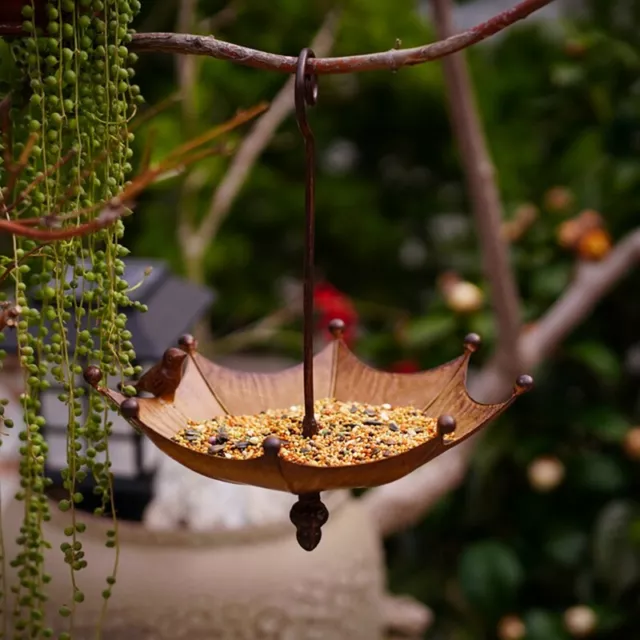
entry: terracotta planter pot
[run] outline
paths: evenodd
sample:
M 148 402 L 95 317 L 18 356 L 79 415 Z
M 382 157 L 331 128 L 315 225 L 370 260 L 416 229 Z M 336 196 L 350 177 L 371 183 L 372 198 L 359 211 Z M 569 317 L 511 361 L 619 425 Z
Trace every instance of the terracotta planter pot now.
M 0 0 L 0 36 L 5 35 L 21 35 L 23 32 L 22 26 L 24 19 L 22 13 L 22 9 L 26 4 L 30 4 L 30 0 Z M 35 0 L 35 15 L 36 21 L 40 22 L 44 21 L 46 0 Z
M 325 528 L 322 543 L 312 554 L 299 549 L 289 523 L 240 531 L 199 534 L 182 531 L 153 534 L 139 524 L 120 522 L 120 564 L 104 625 L 102 640 L 383 640 L 385 636 L 383 616 L 384 564 L 381 543 L 360 502 L 348 497 L 331 506 L 331 517 Z M 110 522 L 84 514 L 81 520 L 87 523 L 87 530 L 81 537 L 88 564 L 77 576 L 87 600 L 77 608 L 75 640 L 93 640 L 102 603 L 101 594 L 113 565 L 113 552 L 104 546 Z M 69 571 L 59 545 L 68 540 L 62 533 L 70 519 L 52 504 L 52 521 L 45 524 L 45 536 L 53 548 L 46 552 L 47 571 L 54 577 L 49 589 L 52 622 L 63 627 L 65 621 L 55 612 L 60 605 L 71 603 Z M 12 558 L 17 550 L 13 541 L 21 523 L 23 504 L 14 502 L 2 513 L 6 556 Z

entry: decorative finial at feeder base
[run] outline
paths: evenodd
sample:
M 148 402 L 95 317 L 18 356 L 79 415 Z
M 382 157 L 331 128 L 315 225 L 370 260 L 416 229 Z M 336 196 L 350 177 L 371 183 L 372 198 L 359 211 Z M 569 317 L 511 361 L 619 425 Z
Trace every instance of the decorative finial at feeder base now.
M 298 500 L 293 506 L 290 512 L 290 519 L 296 528 L 296 537 L 299 544 L 305 551 L 312 551 L 317 547 L 320 542 L 322 535 L 321 527 L 328 521 L 329 515 L 328 510 L 321 500 L 319 493 L 311 493 L 299 495 Z

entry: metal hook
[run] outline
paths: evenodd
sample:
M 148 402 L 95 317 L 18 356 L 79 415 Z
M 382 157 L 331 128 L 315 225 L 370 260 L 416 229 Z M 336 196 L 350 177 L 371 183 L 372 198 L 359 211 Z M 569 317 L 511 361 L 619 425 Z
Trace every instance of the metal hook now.
M 294 92 L 296 115 L 299 128 L 302 134 L 306 138 L 313 135 L 307 121 L 306 106 L 316 106 L 318 97 L 318 83 L 316 74 L 307 72 L 308 59 L 316 57 L 314 53 L 310 48 L 305 48 L 299 54 L 296 71 Z
M 312 437 L 318 431 L 314 413 L 313 366 L 313 360 L 314 272 L 315 212 L 315 150 L 314 137 L 307 119 L 307 106 L 313 106 L 317 103 L 318 93 L 317 75 L 307 72 L 307 60 L 315 55 L 311 49 L 305 47 L 299 55 L 295 77 L 294 94 L 297 122 L 305 142 L 305 232 L 303 278 L 303 366 L 304 400 L 305 411 L 303 421 L 303 436 Z

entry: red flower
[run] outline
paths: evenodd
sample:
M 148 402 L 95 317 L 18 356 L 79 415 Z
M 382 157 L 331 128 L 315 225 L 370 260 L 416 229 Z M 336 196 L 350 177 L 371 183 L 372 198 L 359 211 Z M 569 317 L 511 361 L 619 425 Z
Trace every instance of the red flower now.
M 342 320 L 345 324 L 345 329 L 343 337 L 346 343 L 351 345 L 355 338 L 358 319 L 358 315 L 352 302 L 346 295 L 327 282 L 321 282 L 315 285 L 314 294 L 314 304 L 319 314 L 318 328 L 328 339 L 332 339 L 328 328 L 330 321 L 336 319 Z
M 397 373 L 415 373 L 421 371 L 421 367 L 417 361 L 410 359 L 405 359 L 394 362 L 389 368 L 389 371 Z

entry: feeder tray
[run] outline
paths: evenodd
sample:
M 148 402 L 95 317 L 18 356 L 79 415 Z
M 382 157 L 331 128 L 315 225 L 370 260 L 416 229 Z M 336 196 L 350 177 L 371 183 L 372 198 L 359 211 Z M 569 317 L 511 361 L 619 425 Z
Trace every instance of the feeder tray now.
M 195 472 L 217 480 L 250 485 L 306 496 L 328 490 L 375 487 L 401 478 L 452 447 L 461 443 L 505 410 L 517 397 L 533 385 L 530 376 L 519 376 L 510 399 L 498 404 L 481 404 L 471 399 L 465 387 L 469 357 L 480 346 L 480 338 L 473 333 L 465 338 L 463 355 L 443 365 L 423 372 L 403 374 L 378 371 L 361 362 L 347 346 L 334 323 L 334 340 L 314 357 L 314 397 L 378 405 L 390 402 L 395 406 L 410 406 L 422 409 L 425 415 L 438 419 L 438 429 L 435 437 L 403 453 L 374 461 L 342 466 L 323 467 L 286 461 L 279 455 L 280 441 L 270 436 L 263 441 L 263 456 L 244 460 L 227 459 L 195 451 L 174 441 L 173 437 L 191 423 L 202 422 L 223 415 L 256 415 L 269 409 L 303 404 L 303 364 L 270 374 L 237 371 L 217 365 L 198 353 L 196 341 L 190 336 L 183 336 L 178 348 L 168 349 L 160 363 L 148 371 L 138 382 L 138 389 L 153 393 L 157 397 L 127 397 L 120 392 L 101 385 L 102 373 L 94 365 L 85 371 L 85 380 L 115 406 L 127 421 L 141 430 L 167 455 Z
M 313 340 L 313 271 L 315 215 L 314 196 L 314 140 L 306 115 L 306 107 L 317 101 L 317 78 L 307 71 L 307 59 L 314 56 L 311 50 L 304 48 L 298 59 L 294 89 L 296 113 L 306 150 L 305 233 L 303 288 L 303 364 L 277 373 L 268 374 L 240 372 L 219 366 L 198 353 L 193 336 L 183 336 L 177 348 L 169 348 L 160 361 L 133 384 L 138 392 L 146 392 L 154 397 L 130 397 L 101 385 L 102 372 L 93 365 L 84 372 L 86 381 L 113 403 L 126 420 L 141 430 L 166 454 L 193 471 L 214 479 L 293 493 L 299 496 L 290 513 L 300 546 L 310 552 L 321 540 L 321 528 L 330 516 L 319 494 L 328 490 L 375 487 L 401 478 L 472 435 L 507 408 L 518 395 L 531 388 L 533 381 L 529 376 L 520 376 L 509 399 L 502 403 L 485 405 L 475 402 L 466 391 L 466 376 L 470 356 L 480 346 L 480 339 L 475 333 L 466 337 L 462 356 L 439 367 L 419 373 L 403 374 L 378 371 L 361 362 L 349 349 L 342 338 L 345 323 L 333 321 L 330 326 L 334 340 L 314 357 Z M 338 466 L 320 466 L 286 459 L 281 450 L 283 442 L 273 434 L 264 438 L 261 456 L 236 459 L 195 451 L 173 438 L 194 423 L 203 423 L 219 416 L 254 416 L 270 410 L 303 405 L 302 436 L 312 438 L 323 418 L 314 416 L 314 398 L 381 406 L 385 404 L 422 410 L 423 416 L 437 419 L 437 428 L 431 440 L 416 439 L 415 445 L 394 455 L 377 459 Z

